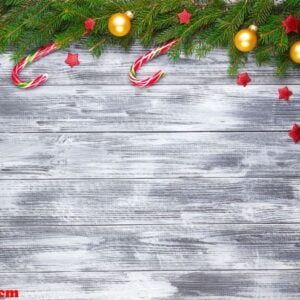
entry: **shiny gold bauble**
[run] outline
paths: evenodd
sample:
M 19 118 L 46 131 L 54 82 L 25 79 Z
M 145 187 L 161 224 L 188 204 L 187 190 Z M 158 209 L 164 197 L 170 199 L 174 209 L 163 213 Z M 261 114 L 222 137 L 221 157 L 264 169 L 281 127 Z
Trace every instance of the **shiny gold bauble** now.
M 296 63 L 300 64 L 300 41 L 295 42 L 292 46 L 291 46 L 289 54 L 292 61 Z
M 243 52 L 249 52 L 255 48 L 257 44 L 257 36 L 256 32 L 257 28 L 253 25 L 246 29 L 243 29 L 237 32 L 234 38 L 234 44 L 238 50 L 242 51 Z
M 109 18 L 108 24 L 108 28 L 111 34 L 117 37 L 122 37 L 126 35 L 130 32 L 131 26 L 131 20 L 133 16 L 131 12 L 127 12 L 125 13 L 117 13 L 113 15 Z

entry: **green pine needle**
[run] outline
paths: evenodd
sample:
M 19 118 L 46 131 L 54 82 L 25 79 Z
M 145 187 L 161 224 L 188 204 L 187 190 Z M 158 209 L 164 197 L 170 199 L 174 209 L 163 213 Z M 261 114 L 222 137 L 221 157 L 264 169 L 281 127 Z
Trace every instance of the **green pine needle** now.
M 300 0 L 286 0 L 278 5 L 274 5 L 273 0 L 241 0 L 232 4 L 224 0 L 96 0 L 70 0 L 66 1 L 56 0 L 2 0 L 0 4 L 0 53 L 5 52 L 8 48 L 14 50 L 13 57 L 17 61 L 23 56 L 53 41 L 59 42 L 63 47 L 68 47 L 71 43 L 82 41 L 83 45 L 95 56 L 99 57 L 108 46 L 114 45 L 127 50 L 136 42 L 148 47 L 157 44 L 161 44 L 173 39 L 179 39 L 178 43 L 167 53 L 171 59 L 178 59 L 182 53 L 186 55 L 194 55 L 200 58 L 216 48 L 226 48 L 230 59 L 229 74 L 235 74 L 240 66 L 246 63 L 248 55 L 238 51 L 234 46 L 233 39 L 236 33 L 241 29 L 253 24 L 258 26 L 258 44 L 253 53 L 258 65 L 272 61 L 276 62 L 276 74 L 282 74 L 291 66 L 295 66 L 289 59 L 288 50 L 292 43 L 299 39 L 299 35 L 292 33 L 287 35 L 282 24 L 283 20 L 291 14 L 300 19 Z M 113 14 L 119 12 L 125 12 L 131 10 L 134 14 L 131 31 L 128 36 L 121 38 L 114 37 L 109 32 L 107 26 L 108 19 Z M 192 14 L 192 18 L 188 24 L 179 24 L 177 16 L 184 8 Z M 84 21 L 88 18 L 92 18 L 97 22 L 94 30 L 85 35 Z

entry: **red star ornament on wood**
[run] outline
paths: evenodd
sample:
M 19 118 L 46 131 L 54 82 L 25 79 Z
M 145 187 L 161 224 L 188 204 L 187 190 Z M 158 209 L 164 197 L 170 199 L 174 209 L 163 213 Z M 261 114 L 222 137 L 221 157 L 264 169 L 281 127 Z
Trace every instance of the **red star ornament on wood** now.
M 192 16 L 192 14 L 190 14 L 185 8 L 182 12 L 177 14 L 179 19 L 179 23 L 182 24 L 187 24 L 189 23 Z
M 300 140 L 300 127 L 299 125 L 295 123 L 292 128 L 289 132 L 289 136 L 292 138 L 295 143 L 298 143 Z
M 237 75 L 236 82 L 239 85 L 243 85 L 244 87 L 248 85 L 249 82 L 251 82 L 251 78 L 249 76 L 247 72 L 243 73 L 241 73 Z
M 278 91 L 279 95 L 279 99 L 286 100 L 284 101 L 289 101 L 290 96 L 294 95 L 293 94 L 292 91 L 289 90 L 288 87 L 283 87 L 285 88 L 279 88 Z
M 72 69 L 75 66 L 80 64 L 80 62 L 78 58 L 78 54 L 76 54 L 68 53 L 68 55 L 65 61 L 65 63 L 69 65 Z
M 84 25 L 86 30 L 92 31 L 94 28 L 96 24 L 95 20 L 91 19 L 93 18 L 89 18 L 85 20 Z
M 298 28 L 300 24 L 300 19 L 298 19 L 292 15 L 289 15 L 282 23 L 285 28 L 285 32 L 288 34 L 288 33 L 292 32 L 299 33 Z

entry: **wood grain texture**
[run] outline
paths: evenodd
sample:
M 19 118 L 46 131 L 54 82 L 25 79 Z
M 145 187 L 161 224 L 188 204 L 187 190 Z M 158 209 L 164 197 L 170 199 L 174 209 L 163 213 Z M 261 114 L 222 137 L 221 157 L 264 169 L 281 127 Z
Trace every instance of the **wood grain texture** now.
M 236 269 L 240 270 L 253 269 L 259 270 L 274 269 L 300 269 L 300 224 L 274 224 L 270 225 L 254 224 L 241 224 L 203 225 L 170 225 L 156 226 L 152 225 L 118 226 L 80 226 L 4 227 L 0 228 L 0 268 L 2 272 L 55 271 L 127 271 L 142 270 L 146 271 L 167 270 L 173 271 L 184 270 L 221 270 Z
M 257 67 L 252 60 L 242 71 L 247 71 L 253 79 L 247 89 L 236 85 L 234 77 L 227 76 L 228 59 L 224 51 L 216 51 L 200 61 L 184 58 L 174 65 L 164 56 L 146 65 L 138 74 L 141 78 L 162 68 L 169 74 L 157 85 L 145 90 L 134 89 L 129 83 L 127 73 L 134 60 L 146 51 L 136 45 L 129 54 L 115 48 L 108 49 L 98 61 L 79 46 L 55 53 L 27 68 L 22 74 L 25 78 L 31 78 L 42 72 L 48 73 L 50 78 L 46 85 L 32 91 L 21 91 L 11 85 L 10 76 L 12 64 L 8 59 L 9 53 L 0 58 L 0 289 L 20 289 L 21 299 L 44 300 L 78 300 L 86 299 L 109 300 L 240 300 L 298 300 L 300 296 L 300 212 L 299 145 L 293 144 L 287 133 L 293 123 L 299 121 L 300 109 L 299 70 L 290 70 L 285 78 L 273 77 L 271 66 Z M 72 70 L 64 63 L 67 51 L 78 52 L 82 63 Z M 294 93 L 291 102 L 278 101 L 277 89 L 288 84 Z
M 150 179 L 136 180 L 132 179 L 83 180 L 4 180 L 0 181 L 0 226 L 15 226 L 80 225 L 104 225 L 167 224 L 242 223 L 300 223 L 300 190 L 299 179 L 267 178 L 269 179 L 200 178 L 202 179 Z
M 197 177 L 268 177 L 299 176 L 300 163 L 298 145 L 293 144 L 286 133 L 270 133 L 252 132 L 244 134 L 238 133 L 186 133 L 125 133 L 45 134 L 2 134 L 0 142 L 0 179 L 25 178 L 39 179 L 46 178 L 152 178 Z
M 170 272 L 119 272 L 89 273 L 33 273 L 16 274 L 4 273 L 0 274 L 0 280 L 5 286 L 18 287 L 20 291 L 20 299 L 43 300 L 80 300 L 84 299 L 95 300 L 135 300 L 139 299 L 150 300 L 169 300 L 173 299 L 180 300 L 238 300 L 251 299 L 256 300 L 260 299 L 273 300 L 298 300 L 300 296 L 300 270 L 292 270 L 270 271 L 263 271 L 224 271 Z
M 37 62 L 33 65 L 25 69 L 22 73 L 23 78 L 31 79 L 41 73 L 45 73 L 49 74 L 48 86 L 71 85 L 75 87 L 81 85 L 110 85 L 129 84 L 128 76 L 128 72 L 131 66 L 138 57 L 144 54 L 148 50 L 137 45 L 130 50 L 127 54 L 122 49 L 114 48 L 110 48 L 106 50 L 100 59 L 96 59 L 86 50 L 79 46 L 74 46 L 67 50 L 57 52 Z M 227 71 L 229 64 L 228 57 L 226 51 L 218 50 L 209 54 L 207 57 L 200 60 L 184 57 L 175 63 L 172 63 L 166 56 L 161 56 L 153 61 L 143 66 L 138 75 L 141 78 L 152 74 L 160 69 L 164 69 L 168 75 L 160 81 L 159 85 L 170 85 L 174 84 L 183 85 L 203 84 L 216 85 L 222 84 L 235 85 L 235 77 L 231 77 L 227 75 Z M 274 76 L 274 67 L 270 65 L 257 66 L 250 55 L 249 63 L 239 71 L 246 71 L 252 76 L 252 84 L 266 85 L 267 84 L 299 84 L 300 74 L 298 69 L 291 69 L 285 77 L 280 77 Z M 10 60 L 10 53 L 0 56 L 0 65 L 1 69 L 0 80 L 0 86 L 11 86 L 10 80 L 11 71 L 13 64 Z M 74 52 L 79 54 L 81 64 L 75 68 L 72 69 L 64 63 L 68 51 Z
M 148 89 L 141 90 L 128 85 L 123 85 L 116 88 L 112 85 L 104 86 L 44 86 L 31 91 L 24 91 L 11 86 L 2 88 L 0 96 L 0 132 L 24 132 L 57 131 L 61 132 L 112 131 L 118 132 L 131 131 L 258 131 L 289 131 L 294 122 L 298 121 L 300 113 L 300 103 L 299 99 L 300 91 L 299 85 L 292 88 L 295 95 L 289 103 L 278 100 L 278 85 L 251 85 L 246 88 L 235 85 L 228 86 L 224 85 L 214 86 L 205 85 L 169 86 L 163 86 L 159 84 Z

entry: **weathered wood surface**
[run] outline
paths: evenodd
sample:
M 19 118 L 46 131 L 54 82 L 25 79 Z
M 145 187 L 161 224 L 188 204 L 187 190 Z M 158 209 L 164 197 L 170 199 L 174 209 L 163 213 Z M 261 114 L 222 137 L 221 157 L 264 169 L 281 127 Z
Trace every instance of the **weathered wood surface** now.
M 117 88 L 110 85 L 76 86 L 76 81 L 74 86 L 47 86 L 31 91 L 24 91 L 11 86 L 1 88 L 0 101 L 0 132 L 57 131 L 63 132 L 70 131 L 82 132 L 91 131 L 196 131 L 270 131 L 274 130 L 288 131 L 293 123 L 299 119 L 300 111 L 300 101 L 296 101 L 300 94 L 300 85 L 293 86 L 293 91 L 295 95 L 290 103 L 278 100 L 278 85 L 250 85 L 246 88 L 235 85 L 189 85 L 183 86 L 179 85 L 165 86 L 157 85 L 149 89 L 140 90 L 128 85 L 121 85 Z
M 16 134 L 2 134 L 0 148 L 0 179 L 49 178 L 157 178 L 192 177 L 266 177 L 299 176 L 300 164 L 298 145 L 293 144 L 286 132 L 250 132 L 246 133 L 230 132 L 212 132 L 208 133 L 194 132 L 182 132 L 180 133 L 80 133 L 52 134 L 48 133 Z
M 109 49 L 98 61 L 78 45 L 70 50 L 79 52 L 81 65 L 71 70 L 64 62 L 66 51 L 57 52 L 27 68 L 22 74 L 28 79 L 44 71 L 51 77 L 46 85 L 33 91 L 22 91 L 12 86 L 9 79 L 12 64 L 8 59 L 9 53 L 0 58 L 0 289 L 20 289 L 21 299 L 42 300 L 94 299 L 101 300 L 213 300 L 262 299 L 295 300 L 300 298 L 300 171 L 299 146 L 292 143 L 287 133 L 294 122 L 299 121 L 300 107 L 299 70 L 291 70 L 285 78 L 274 78 L 271 66 L 256 67 L 252 60 L 243 70 L 250 73 L 253 82 L 246 88 L 236 86 L 235 79 L 226 75 L 228 60 L 224 52 L 218 51 L 199 61 L 184 58 L 174 65 L 164 56 L 146 65 L 138 75 L 142 77 L 160 69 L 166 70 L 168 74 L 158 85 L 146 90 L 134 89 L 128 82 L 127 72 L 133 61 L 146 51 L 137 45 L 129 54 L 117 49 Z M 278 101 L 277 89 L 288 84 L 295 93 L 290 103 Z
M 0 269 L 4 272 L 14 271 L 21 272 L 33 271 L 37 272 L 48 271 L 120 271 L 133 270 L 155 271 L 172 270 L 176 271 L 238 269 L 253 269 L 257 270 L 276 269 L 300 269 L 300 224 L 221 224 L 205 224 L 197 225 L 160 225 L 108 226 L 68 226 L 0 227 L 0 234 L 2 244 L 0 248 Z
M 96 59 L 79 46 L 70 48 L 70 51 L 80 54 L 80 66 L 72 69 L 64 63 L 68 50 L 54 53 L 24 70 L 22 73 L 25 78 L 31 78 L 41 73 L 47 73 L 49 76 L 48 86 L 70 85 L 75 87 L 90 85 L 113 85 L 128 84 L 128 72 L 130 67 L 138 57 L 144 54 L 148 50 L 138 46 L 132 48 L 131 52 L 125 53 L 122 49 L 114 48 L 107 49 L 100 59 Z M 235 85 L 235 78 L 227 75 L 227 71 L 229 62 L 226 52 L 221 50 L 217 50 L 200 60 L 196 60 L 189 58 L 183 58 L 175 64 L 170 61 L 166 56 L 161 56 L 143 66 L 138 73 L 140 77 L 151 75 L 160 69 L 164 69 L 168 75 L 160 81 L 160 85 L 197 85 L 202 84 L 217 85 L 222 84 Z M 299 84 L 300 76 L 299 70 L 295 69 L 288 72 L 287 76 L 283 77 L 274 76 L 274 68 L 270 65 L 256 66 L 253 59 L 250 56 L 249 63 L 241 70 L 248 72 L 252 78 L 252 84 L 264 85 L 271 84 L 277 84 L 281 85 L 286 84 Z M 0 86 L 10 86 L 10 75 L 13 64 L 10 60 L 10 55 L 9 53 L 2 56 L 0 64 L 1 71 L 0 78 L 1 81 Z
M 193 224 L 228 223 L 234 224 L 243 223 L 300 223 L 300 190 L 299 179 L 279 178 L 256 179 L 250 178 L 243 179 L 237 178 L 202 178 L 190 179 L 129 179 L 73 180 L 0 180 L 0 226 L 37 226 L 41 224 L 45 226 L 54 225 L 128 225 L 143 224 L 147 225 L 156 224 Z
M 300 296 L 300 270 L 260 271 L 219 271 L 163 272 L 105 272 L 99 273 L 95 272 L 73 273 L 69 272 L 57 273 L 20 273 L 16 274 L 6 273 L 0 273 L 0 281 L 6 286 L 10 285 L 20 287 L 21 295 L 27 295 L 24 299 L 43 300 L 80 300 L 84 299 L 93 300 L 135 300 L 139 299 L 150 300 L 163 300 L 168 299 L 187 300 L 238 300 L 251 299 L 280 300 L 287 299 L 298 300 Z

